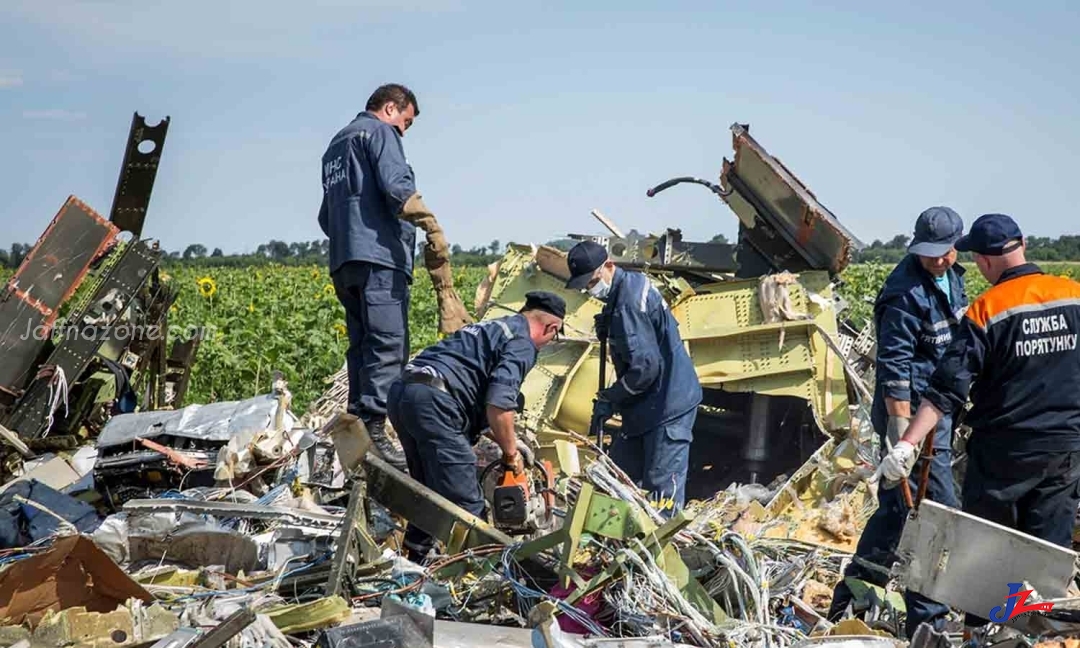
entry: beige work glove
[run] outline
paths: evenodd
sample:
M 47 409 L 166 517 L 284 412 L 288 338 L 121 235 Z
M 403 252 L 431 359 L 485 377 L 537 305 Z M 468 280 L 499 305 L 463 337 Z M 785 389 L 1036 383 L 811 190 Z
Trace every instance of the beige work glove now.
M 419 193 L 414 193 L 406 202 L 399 217 L 414 224 L 425 232 L 427 241 L 423 249 L 425 265 L 431 278 L 436 294 L 439 311 L 439 332 L 444 335 L 452 334 L 465 325 L 474 322 L 454 288 L 450 262 L 449 248 L 442 229 L 434 215 L 423 202 L 422 197 Z

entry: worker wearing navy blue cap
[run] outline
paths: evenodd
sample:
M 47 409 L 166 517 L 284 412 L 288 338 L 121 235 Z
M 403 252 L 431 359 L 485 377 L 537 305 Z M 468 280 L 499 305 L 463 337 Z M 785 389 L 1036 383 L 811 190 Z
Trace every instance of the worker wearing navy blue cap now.
M 502 451 L 502 463 L 519 474 L 528 460 L 515 433 L 514 415 L 519 408 L 520 387 L 527 373 L 534 367 L 539 349 L 556 338 L 563 329 L 566 307 L 564 300 L 553 292 L 538 291 L 527 293 L 525 304 L 518 313 L 465 326 L 417 355 L 406 367 L 402 375 L 390 386 L 387 416 L 401 440 L 410 476 L 474 515 L 484 517 L 485 504 L 478 480 L 474 446 L 486 429 Z M 409 559 L 422 562 L 435 542 L 429 535 L 410 521 L 403 538 Z
M 958 331 L 967 303 L 963 276 L 966 270 L 956 262 L 957 252 L 954 246 L 963 234 L 963 220 L 952 208 L 936 205 L 923 211 L 917 219 L 907 256 L 893 269 L 876 297 L 874 312 L 876 343 L 875 389 L 870 420 L 885 449 L 898 442 L 919 404 L 933 370 Z M 878 506 L 864 528 L 852 560 L 834 591 L 828 618 L 837 622 L 854 598 L 846 581 L 849 577 L 885 587 L 908 511 L 897 482 L 878 489 Z M 927 498 L 953 508 L 958 505 L 952 470 L 953 417 L 943 417 L 936 427 Z M 941 631 L 948 615 L 949 607 L 913 592 L 905 592 L 906 632 L 909 639 L 924 621 Z M 919 486 L 914 479 L 909 483 L 913 493 Z
M 591 241 L 582 241 L 569 251 L 567 259 L 571 276 L 565 287 L 585 291 L 606 304 L 596 321 L 597 336 L 606 336 L 617 380 L 614 385 L 599 392 L 594 405 L 594 415 L 609 416 L 617 412 L 621 417 L 621 431 L 612 442 L 610 457 L 656 501 L 671 504 L 661 509 L 666 516 L 683 506 L 692 432 L 702 391 L 693 363 L 682 342 L 677 323 L 659 292 L 644 274 L 616 268 L 603 247 Z
M 1070 549 L 1080 492 L 1080 352 L 1077 342 L 1080 331 L 1080 282 L 1045 274 L 1037 265 L 1026 262 L 1023 235 L 1015 220 L 1004 214 L 986 214 L 974 222 L 969 233 L 957 242 L 956 249 L 971 252 L 978 269 L 993 286 L 970 304 L 958 336 L 936 368 L 918 410 L 900 440 L 879 466 L 878 476 L 894 481 L 910 475 L 921 442 L 943 419 L 962 410 L 970 394 L 973 404 L 964 421 L 973 430 L 966 446 L 968 458 L 961 498 L 963 511 Z M 971 628 L 985 625 L 987 620 L 969 614 L 965 624 Z

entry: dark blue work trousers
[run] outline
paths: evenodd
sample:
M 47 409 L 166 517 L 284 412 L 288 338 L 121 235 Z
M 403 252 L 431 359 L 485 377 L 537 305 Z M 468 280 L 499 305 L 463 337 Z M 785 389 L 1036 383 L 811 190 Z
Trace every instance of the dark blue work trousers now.
M 855 558 L 881 567 L 886 572 L 880 572 L 866 567 L 853 560 L 845 570 L 844 576 L 861 580 L 884 587 L 890 579 L 887 572 L 896 560 L 895 553 L 909 512 L 899 482 L 893 488 L 883 488 L 884 482 L 879 482 L 878 495 L 878 507 L 865 526 L 855 551 Z M 925 498 L 946 506 L 957 508 L 959 504 L 951 468 L 952 454 L 951 450 L 936 450 L 932 460 Z M 921 623 L 928 622 L 937 630 L 943 630 L 948 611 L 947 606 L 916 593 L 905 591 L 904 600 L 907 611 L 905 631 L 908 638 L 914 637 L 914 632 Z M 842 579 L 835 588 L 828 616 L 829 620 L 837 620 L 854 596 Z M 910 474 L 908 481 L 913 498 L 917 497 L 919 480 L 926 459 L 919 458 Z
M 968 445 L 968 458 L 962 494 L 964 512 L 1058 545 L 1071 550 L 1074 524 L 1080 497 L 1080 451 L 1044 452 L 1011 452 L 983 444 L 974 439 Z M 982 626 L 989 623 L 988 619 L 966 613 L 965 625 Z M 1008 591 L 1003 582 L 1002 591 Z
M 642 435 L 626 436 L 617 433 L 610 448 L 609 456 L 639 487 L 649 492 L 649 496 L 655 501 L 674 500 L 674 508 L 665 508 L 661 512 L 665 517 L 682 508 L 685 502 L 689 454 L 693 428 L 697 414 L 697 407 L 688 412 Z
M 409 351 L 408 315 L 411 292 L 409 277 L 402 271 L 375 264 L 360 262 L 347 262 L 331 275 L 336 293 L 345 310 L 349 345 L 346 357 L 349 382 L 348 412 L 368 421 L 385 419 L 390 384 L 402 373 Z
M 478 477 L 476 456 L 466 432 L 467 419 L 459 403 L 447 393 L 431 386 L 399 380 L 392 384 L 389 393 L 388 417 L 398 436 L 405 454 L 408 470 L 411 477 L 467 511 L 482 518 L 486 517 L 485 504 Z M 415 561 L 425 556 L 434 544 L 434 539 L 410 521 L 404 535 L 404 543 L 409 553 L 409 558 Z

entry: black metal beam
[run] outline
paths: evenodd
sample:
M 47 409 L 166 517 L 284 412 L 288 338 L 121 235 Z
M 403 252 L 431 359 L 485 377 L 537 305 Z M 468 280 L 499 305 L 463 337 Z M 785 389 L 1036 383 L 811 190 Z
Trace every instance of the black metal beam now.
M 140 238 L 170 120 L 169 115 L 153 127 L 147 126 L 144 117 L 135 112 L 133 116 L 127 144 L 110 214 L 110 220 L 122 231 L 130 232 Z

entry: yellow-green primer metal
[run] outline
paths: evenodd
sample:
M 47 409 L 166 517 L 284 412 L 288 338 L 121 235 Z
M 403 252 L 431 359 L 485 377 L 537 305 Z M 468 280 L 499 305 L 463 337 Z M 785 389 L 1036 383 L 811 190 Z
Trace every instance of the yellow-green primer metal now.
M 850 426 L 846 379 L 841 361 L 825 342 L 823 335 L 837 336 L 836 316 L 827 272 L 805 272 L 798 276 L 799 282 L 787 287 L 793 312 L 808 315 L 812 319 L 766 324 L 758 301 L 759 279 L 724 281 L 694 289 L 668 276 L 649 275 L 668 301 L 703 387 L 806 399 L 823 434 L 841 433 Z M 478 306 L 484 320 L 499 317 L 521 309 L 530 290 L 545 290 L 557 293 L 567 302 L 566 337 L 542 349 L 535 368 L 527 375 L 522 388 L 527 403 L 521 425 L 538 432 L 553 428 L 587 434 L 593 399 L 599 380 L 599 355 L 593 320 L 604 304 L 580 292 L 565 290 L 565 254 L 551 248 L 511 245 L 481 290 Z M 614 371 L 609 364 L 607 383 L 614 383 Z

